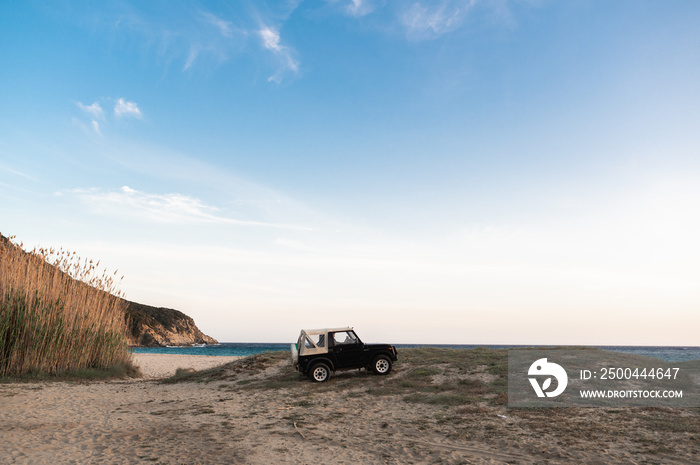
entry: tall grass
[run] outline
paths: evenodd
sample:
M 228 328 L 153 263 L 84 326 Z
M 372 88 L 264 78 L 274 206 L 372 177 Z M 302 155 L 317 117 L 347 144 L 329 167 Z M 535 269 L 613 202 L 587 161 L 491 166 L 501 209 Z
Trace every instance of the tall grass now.
M 126 342 L 125 301 L 121 299 L 115 274 L 99 273 L 99 262 L 82 260 L 76 254 L 61 250 L 39 248 L 25 253 L 22 245 L 0 236 L 0 376 L 21 376 L 31 373 L 47 373 L 51 374 L 95 368 L 101 369 L 130 364 L 131 355 Z

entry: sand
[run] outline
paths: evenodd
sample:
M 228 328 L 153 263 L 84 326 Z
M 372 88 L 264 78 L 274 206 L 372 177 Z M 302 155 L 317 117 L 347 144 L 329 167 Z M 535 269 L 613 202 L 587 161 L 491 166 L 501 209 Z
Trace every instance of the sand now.
M 643 431 L 634 423 L 639 415 L 622 411 L 601 412 L 601 408 L 559 412 L 510 411 L 504 406 L 453 406 L 406 402 L 401 396 L 376 392 L 385 377 L 352 372 L 337 375 L 322 386 L 292 374 L 287 360 L 276 360 L 271 368 L 243 364 L 247 359 L 231 364 L 223 376 L 165 385 L 154 377 L 174 372 L 177 367 L 205 369 L 228 359 L 196 356 L 138 354 L 135 359 L 147 377 L 141 379 L 92 382 L 39 382 L 0 384 L 0 464 L 124 464 L 147 463 L 176 464 L 425 464 L 646 464 L 700 464 L 700 432 L 672 431 L 667 434 Z M 698 413 L 679 411 L 673 421 L 696 421 Z M 391 376 L 406 376 L 406 368 L 397 364 Z M 284 372 L 286 378 L 272 376 Z
M 141 354 L 133 354 L 134 362 L 140 369 L 144 378 L 162 378 L 172 376 L 175 374 L 178 368 L 187 369 L 202 370 L 225 364 L 243 358 L 236 356 L 217 356 L 183 355 L 151 354 L 139 353 Z

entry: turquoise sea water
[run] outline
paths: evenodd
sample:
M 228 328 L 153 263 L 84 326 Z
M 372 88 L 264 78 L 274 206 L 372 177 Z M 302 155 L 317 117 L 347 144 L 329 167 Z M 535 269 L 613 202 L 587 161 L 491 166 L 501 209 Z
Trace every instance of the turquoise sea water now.
M 222 343 L 217 345 L 177 347 L 133 348 L 134 353 L 177 354 L 226 356 L 247 356 L 268 351 L 288 351 L 291 343 Z M 617 351 L 652 357 L 671 362 L 676 361 L 700 360 L 700 347 L 665 347 L 643 346 L 594 346 L 601 349 Z M 534 346 L 500 345 L 453 345 L 409 344 L 396 344 L 397 349 L 415 347 L 434 347 L 468 349 L 473 349 L 477 347 L 486 347 L 496 349 L 506 349 L 530 347 Z

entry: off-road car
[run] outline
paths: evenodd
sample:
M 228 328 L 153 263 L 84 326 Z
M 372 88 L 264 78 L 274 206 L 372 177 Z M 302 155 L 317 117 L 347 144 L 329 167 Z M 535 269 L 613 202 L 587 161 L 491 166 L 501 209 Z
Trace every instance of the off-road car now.
M 291 345 L 292 363 L 297 370 L 306 375 L 316 382 L 324 382 L 328 380 L 332 372 L 351 369 L 372 369 L 377 375 L 386 375 L 390 373 L 393 362 L 397 360 L 397 351 L 393 345 L 385 344 L 364 344 L 355 333 L 352 327 L 329 329 L 301 330 L 297 343 Z

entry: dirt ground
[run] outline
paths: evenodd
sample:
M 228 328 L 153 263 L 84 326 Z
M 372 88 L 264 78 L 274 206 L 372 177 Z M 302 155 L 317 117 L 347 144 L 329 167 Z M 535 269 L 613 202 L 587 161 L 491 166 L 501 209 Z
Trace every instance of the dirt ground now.
M 619 408 L 508 409 L 505 403 L 503 361 L 497 353 L 469 354 L 418 349 L 405 353 L 390 375 L 382 377 L 357 371 L 338 373 L 327 383 L 315 384 L 292 370 L 286 353 L 263 354 L 199 372 L 181 370 L 166 382 L 151 378 L 94 382 L 29 382 L 0 384 L 0 464 L 98 463 L 229 464 L 349 464 L 700 464 L 700 409 Z

